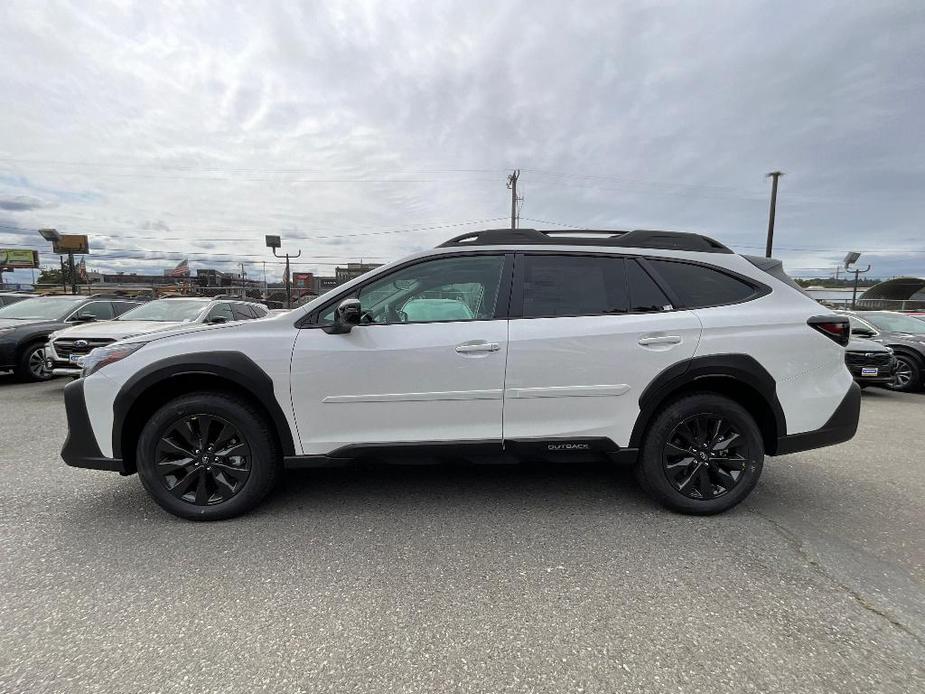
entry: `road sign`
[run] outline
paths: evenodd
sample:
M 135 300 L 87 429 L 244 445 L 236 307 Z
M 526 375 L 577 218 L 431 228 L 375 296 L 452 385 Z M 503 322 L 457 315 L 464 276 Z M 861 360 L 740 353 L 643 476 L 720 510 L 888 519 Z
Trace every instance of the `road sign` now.
M 6 249 L 0 248 L 0 267 L 12 269 L 35 268 L 39 268 L 39 256 L 37 251 L 26 249 Z

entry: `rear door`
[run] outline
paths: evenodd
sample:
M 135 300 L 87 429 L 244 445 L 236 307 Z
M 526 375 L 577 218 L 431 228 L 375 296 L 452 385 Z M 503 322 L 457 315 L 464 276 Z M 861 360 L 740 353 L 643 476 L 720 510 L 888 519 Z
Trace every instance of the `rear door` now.
M 585 253 L 528 252 L 518 255 L 515 264 L 515 287 L 512 299 L 504 409 L 504 442 L 560 440 L 556 445 L 607 439 L 621 446 L 626 446 L 639 411 L 639 397 L 647 385 L 665 368 L 694 355 L 701 332 L 700 320 L 691 311 L 677 310 L 645 269 L 633 258 Z

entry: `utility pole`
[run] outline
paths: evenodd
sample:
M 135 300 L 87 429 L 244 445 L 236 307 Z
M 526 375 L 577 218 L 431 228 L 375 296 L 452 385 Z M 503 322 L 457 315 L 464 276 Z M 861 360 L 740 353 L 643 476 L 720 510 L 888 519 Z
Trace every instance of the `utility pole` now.
M 65 270 L 65 266 L 64 262 L 63 255 L 59 256 L 61 273 L 62 287 L 63 293 L 66 294 L 67 292 L 67 275 Z
M 853 290 L 852 299 L 852 310 L 856 310 L 856 302 L 858 287 L 859 279 L 859 275 L 867 272 L 871 269 L 871 265 L 868 265 L 865 269 L 861 270 L 857 268 L 853 270 L 847 270 L 847 272 L 854 274 Z
M 766 251 L 766 257 L 772 257 L 773 237 L 775 221 L 778 186 L 779 177 L 784 174 L 779 171 L 774 171 L 767 174 L 766 177 L 772 177 L 772 187 L 769 214 Z
M 516 229 L 518 220 L 517 205 L 519 200 L 517 194 L 517 183 L 520 173 L 520 169 L 516 169 L 507 177 L 507 188 L 511 190 L 511 229 Z
M 74 255 L 71 251 L 68 254 L 68 264 L 71 282 L 72 294 L 75 295 L 77 294 L 77 277 L 75 265 L 74 260 Z

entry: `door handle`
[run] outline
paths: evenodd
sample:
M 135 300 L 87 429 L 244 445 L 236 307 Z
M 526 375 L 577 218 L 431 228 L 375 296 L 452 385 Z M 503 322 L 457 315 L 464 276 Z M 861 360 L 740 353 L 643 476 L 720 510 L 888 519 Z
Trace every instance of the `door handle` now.
M 455 347 L 455 352 L 462 354 L 485 352 L 496 352 L 500 350 L 500 346 L 498 343 L 481 341 L 479 342 L 463 343 Z
M 661 336 L 648 336 L 642 337 L 638 340 L 638 344 L 642 346 L 659 345 L 671 345 L 680 344 L 682 340 L 681 336 L 671 335 L 665 335 Z

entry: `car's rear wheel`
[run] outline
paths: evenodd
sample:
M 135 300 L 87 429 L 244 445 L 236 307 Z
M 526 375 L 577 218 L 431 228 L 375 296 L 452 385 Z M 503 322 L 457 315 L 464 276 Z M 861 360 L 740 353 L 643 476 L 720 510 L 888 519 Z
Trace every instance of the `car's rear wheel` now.
M 922 381 L 922 374 L 920 366 L 913 357 L 896 354 L 897 365 L 893 380 L 889 385 L 890 389 L 903 392 L 911 392 L 916 391 L 920 388 Z
M 249 511 L 261 501 L 276 483 L 281 471 L 281 457 L 269 423 L 263 413 L 245 400 L 223 393 L 197 393 L 180 397 L 166 404 L 153 415 L 143 429 L 137 446 L 137 467 L 143 485 L 159 505 L 175 515 L 192 520 L 218 520 L 233 517 Z
M 18 379 L 26 382 L 47 381 L 53 377 L 51 370 L 46 367 L 45 346 L 43 343 L 32 343 L 25 348 L 21 354 L 18 366 L 15 372 Z
M 756 485 L 763 467 L 764 449 L 761 434 L 753 418 L 741 405 L 725 397 L 710 393 L 701 393 L 683 397 L 666 406 L 655 418 L 646 435 L 637 467 L 637 476 L 644 489 L 665 506 L 684 513 L 708 515 L 725 511 L 742 501 Z

